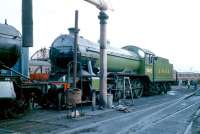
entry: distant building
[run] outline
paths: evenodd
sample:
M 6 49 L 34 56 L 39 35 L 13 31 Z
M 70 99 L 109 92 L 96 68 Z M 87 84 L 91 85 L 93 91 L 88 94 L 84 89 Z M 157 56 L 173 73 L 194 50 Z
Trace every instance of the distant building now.
M 48 79 L 51 67 L 51 65 L 49 59 L 49 49 L 43 48 L 39 50 L 32 55 L 30 60 L 29 63 L 29 69 L 30 77 L 32 80 L 36 80 L 47 81 Z
M 177 78 L 180 82 L 181 81 L 186 84 L 188 80 L 189 81 L 196 81 L 200 82 L 200 73 L 188 72 L 178 72 L 177 74 Z
M 51 66 L 50 62 L 46 61 L 32 60 L 30 60 L 29 63 L 29 70 L 30 74 L 37 73 L 49 73 L 51 68 Z

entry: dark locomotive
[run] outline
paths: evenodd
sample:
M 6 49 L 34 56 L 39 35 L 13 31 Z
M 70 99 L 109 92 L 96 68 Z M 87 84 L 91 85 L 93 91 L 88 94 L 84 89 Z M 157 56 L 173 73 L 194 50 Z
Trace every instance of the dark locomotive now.
M 42 94 L 46 93 L 43 90 L 47 89 L 46 83 L 34 82 L 30 81 L 30 80 L 27 75 L 28 74 L 27 69 L 28 71 L 28 62 L 26 61 L 28 58 L 28 48 L 24 48 L 22 45 L 22 37 L 20 33 L 17 29 L 10 25 L 6 24 L 0 24 L 0 119 L 5 118 L 15 117 L 21 113 L 23 113 L 29 109 L 31 102 L 34 98 L 38 98 L 34 100 L 39 104 L 41 104 L 39 100 L 41 100 Z
M 20 91 L 21 90 L 19 86 L 21 80 L 20 77 L 16 76 L 17 75 L 12 75 L 11 71 L 12 69 L 11 68 L 16 64 L 19 59 L 21 55 L 21 46 L 22 38 L 20 33 L 13 27 L 9 25 L 5 24 L 0 24 L 0 72 L 1 70 L 0 79 L 0 103 L 1 107 L 0 114 L 7 114 L 7 112 L 13 112 L 14 108 L 17 108 L 15 107 L 15 103 L 13 100 L 19 99 L 20 95 L 18 94 Z M 15 66 L 16 68 L 17 66 L 17 65 Z

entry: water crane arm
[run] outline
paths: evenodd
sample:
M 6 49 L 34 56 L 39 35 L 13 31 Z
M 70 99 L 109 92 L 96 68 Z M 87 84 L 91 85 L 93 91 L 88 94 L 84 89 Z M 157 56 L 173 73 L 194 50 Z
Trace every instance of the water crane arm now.
M 108 9 L 112 11 L 114 10 L 108 6 L 108 4 L 103 0 L 99 0 L 101 1 L 97 2 L 93 0 L 83 0 L 91 4 L 96 6 L 99 10 L 108 10 Z

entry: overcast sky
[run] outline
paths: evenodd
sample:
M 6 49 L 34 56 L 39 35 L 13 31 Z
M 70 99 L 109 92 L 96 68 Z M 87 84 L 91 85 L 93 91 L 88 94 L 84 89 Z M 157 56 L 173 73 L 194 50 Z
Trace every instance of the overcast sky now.
M 119 48 L 126 45 L 134 45 L 151 50 L 157 55 L 163 57 L 168 58 L 170 61 L 178 71 L 196 71 L 200 72 L 200 18 L 200 0 L 110 0 L 114 9 L 114 12 L 109 11 L 107 12 L 109 16 L 107 28 L 107 37 L 110 41 L 112 46 Z M 74 26 L 74 12 L 77 8 L 79 11 L 79 21 L 80 35 L 92 41 L 96 42 L 99 38 L 99 21 L 97 17 L 99 12 L 95 7 L 81 0 L 33 0 L 34 20 L 34 47 L 30 49 L 30 54 L 32 54 L 37 50 L 44 47 L 49 48 L 54 39 L 61 34 L 65 34 L 68 33 L 68 28 Z M 0 0 L 0 22 L 4 24 L 4 19 L 7 18 L 9 24 L 14 26 L 21 32 L 21 0 Z

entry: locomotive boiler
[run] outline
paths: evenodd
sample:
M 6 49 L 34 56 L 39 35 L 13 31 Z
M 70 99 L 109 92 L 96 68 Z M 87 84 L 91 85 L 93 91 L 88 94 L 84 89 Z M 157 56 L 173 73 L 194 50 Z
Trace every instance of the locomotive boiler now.
M 20 33 L 13 27 L 9 25 L 5 24 L 0 24 L 0 30 L 1 28 L 0 35 L 0 63 L 5 65 L 9 67 L 15 66 L 14 65 L 17 61 L 20 56 L 21 37 Z
M 107 81 L 108 85 L 107 89 L 112 92 L 115 98 L 118 98 L 130 96 L 130 93 L 133 93 L 135 97 L 140 97 L 144 94 L 148 95 L 151 94 L 158 94 L 164 92 L 166 93 L 172 80 L 172 75 L 173 67 L 167 59 L 157 56 L 151 51 L 134 46 L 129 45 L 122 48 L 121 49 L 112 47 L 109 44 L 107 47 L 107 56 L 108 54 L 107 66 L 108 76 Z M 78 37 L 78 60 L 80 65 L 79 70 L 81 77 L 83 77 L 83 95 L 90 95 L 90 90 L 96 90 L 98 93 L 99 87 L 99 49 L 99 45 L 81 37 Z M 66 35 L 61 35 L 55 39 L 50 49 L 50 57 L 52 69 L 52 79 L 58 79 L 63 76 L 66 76 L 69 83 L 72 83 L 71 79 L 72 73 L 70 65 L 73 62 L 74 28 L 69 28 L 70 34 Z
M 145 55 L 126 50 L 126 48 L 122 49 L 114 48 L 108 45 L 107 51 L 108 55 L 108 72 L 137 72 L 139 69 L 141 65 L 141 57 Z M 62 35 L 57 38 L 53 43 L 50 50 L 50 57 L 52 65 L 54 66 L 53 69 L 54 72 L 64 70 L 62 71 L 66 70 L 67 64 L 69 64 L 73 59 L 73 46 L 74 42 L 73 37 L 74 36 L 73 29 L 70 29 L 70 34 L 68 35 Z M 79 44 L 78 48 L 79 54 L 79 62 L 80 60 L 83 67 L 88 73 L 94 73 L 93 71 L 97 72 L 99 68 L 99 45 L 81 37 L 80 36 L 78 45 Z M 87 64 L 91 64 L 91 68 L 85 67 L 86 65 L 90 66 Z
M 12 81 L 7 78 L 7 79 L 3 76 L 6 74 L 3 74 L 2 70 L 6 70 L 9 68 L 13 67 L 16 63 L 20 56 L 21 38 L 21 36 L 19 32 L 13 27 L 9 25 L 5 24 L 0 24 L 0 60 L 1 78 L 0 83 L 1 89 L 0 94 L 0 98 L 7 98 L 7 99 L 11 98 L 15 98 L 16 96 L 14 89 L 14 86 Z

